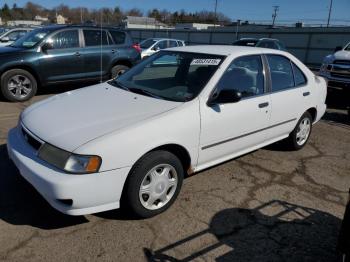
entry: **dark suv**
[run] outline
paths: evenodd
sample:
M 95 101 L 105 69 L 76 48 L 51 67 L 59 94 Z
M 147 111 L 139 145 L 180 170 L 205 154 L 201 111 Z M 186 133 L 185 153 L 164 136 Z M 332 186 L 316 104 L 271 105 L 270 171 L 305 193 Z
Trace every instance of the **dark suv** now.
M 34 30 L 7 47 L 0 48 L 0 74 L 1 80 L 0 84 L 2 93 L 5 98 L 11 101 L 24 101 L 29 99 L 36 94 L 38 86 L 46 86 L 52 84 L 113 78 L 122 73 L 140 60 L 140 50 L 138 46 L 133 45 L 131 37 L 125 32 L 114 28 L 81 26 L 59 26 L 55 25 Z

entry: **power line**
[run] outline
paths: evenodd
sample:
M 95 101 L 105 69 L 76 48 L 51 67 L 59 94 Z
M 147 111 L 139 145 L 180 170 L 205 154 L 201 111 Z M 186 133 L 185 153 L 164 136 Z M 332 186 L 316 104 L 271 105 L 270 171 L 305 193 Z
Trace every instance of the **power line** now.
M 327 27 L 329 27 L 331 15 L 332 10 L 333 0 L 331 0 L 330 3 L 329 12 L 328 16 Z
M 273 6 L 274 10 L 273 12 L 274 12 L 272 15 L 272 19 L 273 19 L 272 23 L 272 27 L 274 27 L 276 18 L 277 17 L 277 13 L 279 10 L 279 6 Z

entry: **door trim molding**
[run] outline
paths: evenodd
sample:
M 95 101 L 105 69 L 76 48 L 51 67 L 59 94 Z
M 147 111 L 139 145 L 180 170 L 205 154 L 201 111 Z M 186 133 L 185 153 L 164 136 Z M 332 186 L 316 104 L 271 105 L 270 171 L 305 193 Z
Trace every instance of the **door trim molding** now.
M 207 145 L 202 147 L 201 150 L 203 150 L 220 145 L 235 140 L 251 135 L 256 134 L 256 133 L 264 131 L 275 127 L 286 124 L 294 121 L 298 119 L 296 118 L 294 118 L 292 119 L 278 123 L 274 125 L 269 126 L 265 128 L 256 130 L 239 136 L 227 139 L 211 144 Z

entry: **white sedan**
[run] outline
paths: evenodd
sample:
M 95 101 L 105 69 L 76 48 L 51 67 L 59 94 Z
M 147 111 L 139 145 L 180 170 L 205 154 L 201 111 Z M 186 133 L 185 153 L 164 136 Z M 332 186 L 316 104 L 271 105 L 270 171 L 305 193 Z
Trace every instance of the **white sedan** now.
M 188 46 L 164 50 L 143 61 L 116 79 L 104 83 L 54 96 L 28 107 L 21 115 L 17 126 L 8 133 L 8 153 L 24 178 L 28 180 L 55 209 L 70 215 L 81 215 L 119 208 L 123 204 L 141 217 L 149 217 L 164 211 L 175 201 L 185 176 L 199 171 L 283 139 L 289 147 L 296 150 L 300 149 L 307 143 L 312 127 L 325 114 L 326 84 L 324 79 L 315 75 L 303 64 L 291 54 L 276 50 L 245 47 L 223 46 Z

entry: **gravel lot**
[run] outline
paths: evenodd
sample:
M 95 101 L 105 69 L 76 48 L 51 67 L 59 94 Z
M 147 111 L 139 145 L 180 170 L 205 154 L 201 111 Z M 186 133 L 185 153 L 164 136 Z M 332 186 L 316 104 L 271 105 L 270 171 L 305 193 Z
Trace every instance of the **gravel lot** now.
M 177 201 L 168 211 L 156 217 L 145 220 L 137 220 L 125 211 L 120 210 L 79 217 L 72 217 L 61 214 L 50 207 L 36 191 L 21 177 L 13 164 L 9 161 L 6 150 L 6 138 L 8 130 L 15 125 L 20 111 L 33 102 L 44 98 L 60 90 L 53 89 L 50 94 L 40 94 L 30 102 L 17 104 L 0 101 L 0 261 L 179 261 L 328 261 L 336 261 L 337 254 L 335 249 L 338 231 L 346 203 L 347 191 L 350 186 L 350 126 L 344 109 L 330 109 L 322 121 L 314 126 L 313 133 L 307 146 L 299 152 L 287 152 L 279 145 L 273 145 L 215 167 L 187 178 Z

